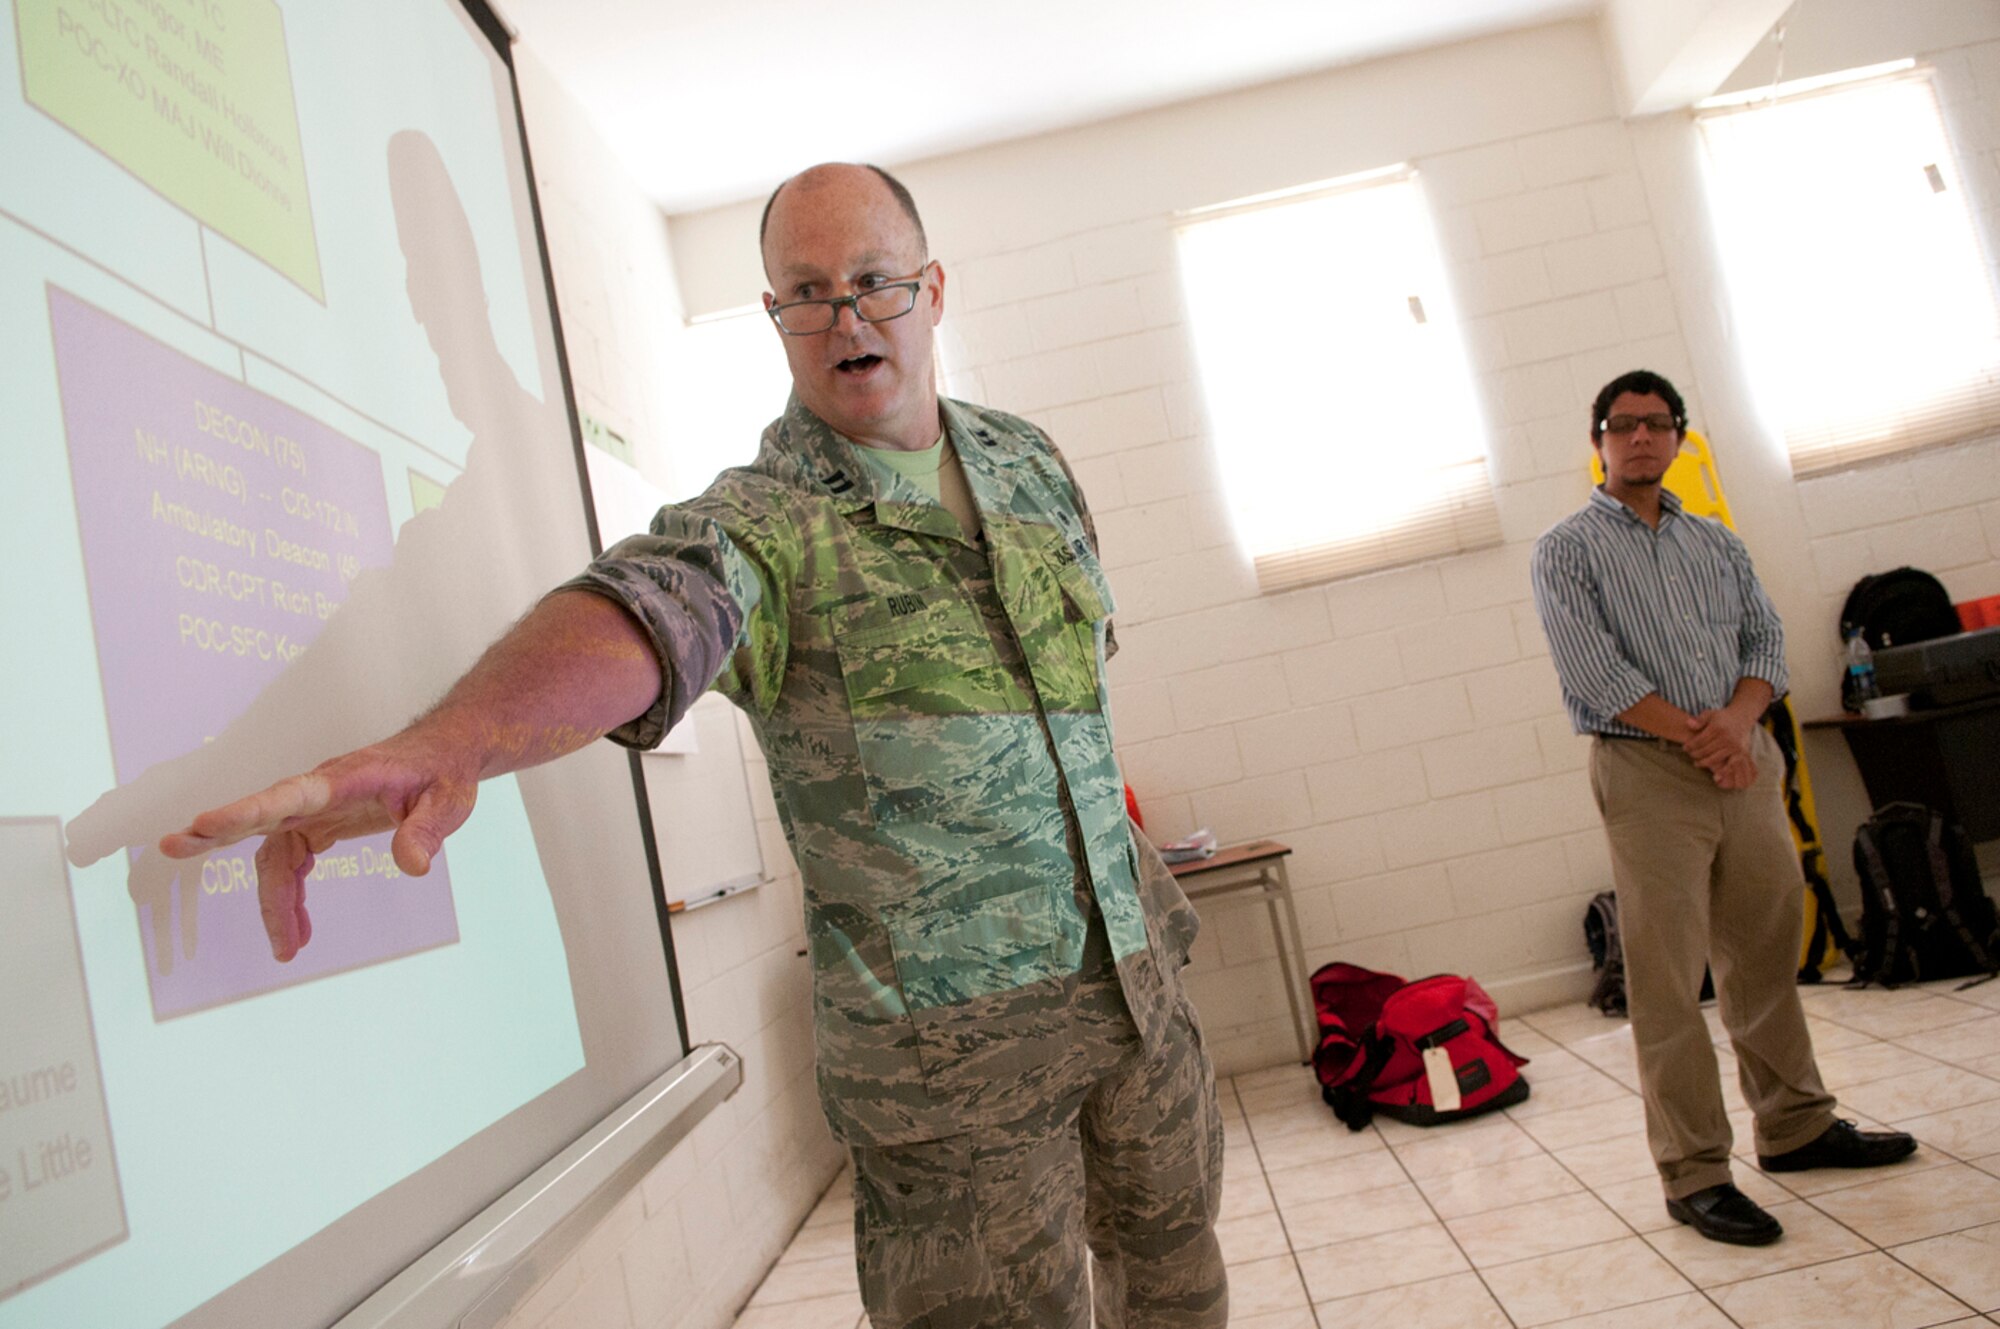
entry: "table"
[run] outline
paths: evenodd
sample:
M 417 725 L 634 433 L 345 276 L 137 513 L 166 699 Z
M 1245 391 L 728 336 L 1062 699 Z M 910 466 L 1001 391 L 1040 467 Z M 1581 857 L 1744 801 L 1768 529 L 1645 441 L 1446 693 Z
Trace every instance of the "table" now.
M 1290 847 L 1274 840 L 1260 840 L 1221 848 L 1212 857 L 1169 865 L 1190 902 L 1252 902 L 1261 899 L 1269 913 L 1279 962 L 1302 1061 L 1310 1062 L 1316 1042 L 1317 1021 L 1308 984 L 1309 974 L 1285 860 L 1293 851 Z M 1291 929 L 1289 947 L 1285 935 L 1285 924 Z
M 1919 802 L 1959 821 L 1973 841 L 2000 839 L 2000 755 L 2000 696 L 1878 719 L 1852 715 L 1809 721 L 1806 729 L 1838 729 L 1846 741 L 1874 807 L 1898 801 Z

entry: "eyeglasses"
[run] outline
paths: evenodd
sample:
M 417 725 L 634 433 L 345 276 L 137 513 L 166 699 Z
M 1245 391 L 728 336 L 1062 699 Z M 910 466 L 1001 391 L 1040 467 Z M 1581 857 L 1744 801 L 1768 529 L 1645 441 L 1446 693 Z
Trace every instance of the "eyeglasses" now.
M 1655 434 L 1678 432 L 1681 422 L 1671 414 L 1659 413 L 1638 416 L 1628 415 L 1615 415 L 1601 421 L 1599 426 L 1603 432 L 1620 436 L 1632 435 L 1642 424 Z
M 885 322 L 904 316 L 912 310 L 929 264 L 910 278 L 891 281 L 849 296 L 823 300 L 805 300 L 770 306 L 766 311 L 784 334 L 792 336 L 814 335 L 828 331 L 835 326 L 842 306 L 851 307 L 860 320 L 872 323 Z

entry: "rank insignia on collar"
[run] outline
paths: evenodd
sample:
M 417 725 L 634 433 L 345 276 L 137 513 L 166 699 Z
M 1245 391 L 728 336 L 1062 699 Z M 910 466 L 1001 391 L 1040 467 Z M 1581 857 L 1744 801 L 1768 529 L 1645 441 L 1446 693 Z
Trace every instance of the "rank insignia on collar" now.
M 853 487 L 853 483 L 845 474 L 844 470 L 837 469 L 827 474 L 819 477 L 822 484 L 826 485 L 829 490 L 836 494 L 845 493 Z

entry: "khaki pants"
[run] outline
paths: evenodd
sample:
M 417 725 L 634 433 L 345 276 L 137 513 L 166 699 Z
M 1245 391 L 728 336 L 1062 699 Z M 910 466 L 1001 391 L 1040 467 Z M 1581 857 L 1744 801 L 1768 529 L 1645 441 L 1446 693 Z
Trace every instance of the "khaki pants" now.
M 1623 942 L 1628 1001 L 1651 1149 L 1670 1199 L 1730 1180 L 1731 1131 L 1721 1095 L 1718 1066 L 1698 1001 L 1705 965 L 1712 966 L 1720 1014 L 1737 1057 L 1742 1092 L 1755 1117 L 1755 1143 L 1759 1154 L 1781 1153 L 1809 1142 L 1831 1124 L 1833 1104 L 1817 1071 L 1795 983 L 1802 924 L 1803 878 L 1782 805 L 1783 761 L 1774 741 L 1760 728 L 1755 732 L 1756 785 L 1743 791 L 1724 791 L 1677 746 L 1658 741 L 1597 740 L 1591 752 L 1592 786 L 1609 841 Z
M 1019 1122 L 914 1145 L 852 1148 L 858 1265 L 864 1301 L 874 1329 L 1088 1329 L 1094 1304 L 1100 1329 L 1218 1329 L 1227 1323 L 1227 1285 L 1213 1225 L 1219 1203 L 1223 1144 L 1214 1078 L 1192 1009 L 1184 995 L 1156 1057 L 1137 1050 L 1110 1075 Z

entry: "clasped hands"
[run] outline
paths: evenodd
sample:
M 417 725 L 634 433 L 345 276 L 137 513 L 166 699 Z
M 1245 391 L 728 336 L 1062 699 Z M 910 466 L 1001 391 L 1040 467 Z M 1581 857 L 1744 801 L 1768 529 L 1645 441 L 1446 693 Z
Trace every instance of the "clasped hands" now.
M 1697 765 L 1708 772 L 1719 787 L 1725 790 L 1747 789 L 1755 782 L 1758 769 L 1749 747 L 1757 724 L 1756 716 L 1726 706 L 1703 711 L 1688 718 L 1689 734 L 1683 742 L 1684 749 Z

